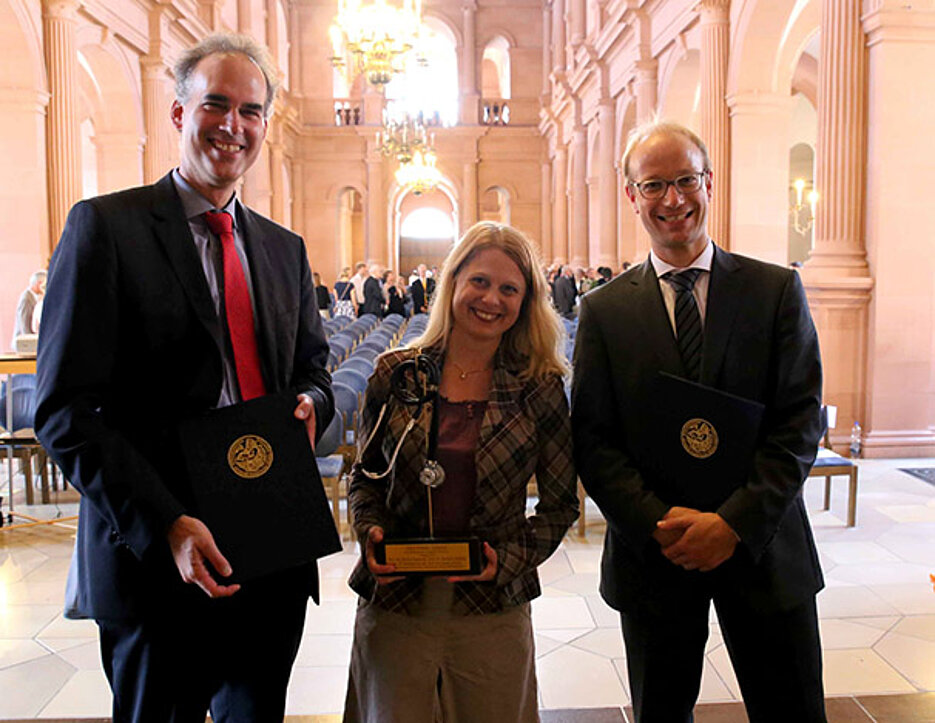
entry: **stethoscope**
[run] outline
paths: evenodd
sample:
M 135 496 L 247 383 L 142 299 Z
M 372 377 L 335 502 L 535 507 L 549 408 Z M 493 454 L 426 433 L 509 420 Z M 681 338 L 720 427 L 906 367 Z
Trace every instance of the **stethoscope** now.
M 390 380 L 391 396 L 406 407 L 415 407 L 414 411 L 396 445 L 386 469 L 382 472 L 374 472 L 365 469 L 362 462 L 367 450 L 380 428 L 390 400 L 383 403 L 375 425 L 369 437 L 357 455 L 357 467 L 368 478 L 374 480 L 384 479 L 394 468 L 401 446 L 421 416 L 425 405 L 431 405 L 431 415 L 427 440 L 426 460 L 419 474 L 419 481 L 429 489 L 438 487 L 445 481 L 445 472 L 437 458 L 438 430 L 439 420 L 436 408 L 441 374 L 438 364 L 430 357 L 418 350 L 414 358 L 401 362 L 392 373 Z

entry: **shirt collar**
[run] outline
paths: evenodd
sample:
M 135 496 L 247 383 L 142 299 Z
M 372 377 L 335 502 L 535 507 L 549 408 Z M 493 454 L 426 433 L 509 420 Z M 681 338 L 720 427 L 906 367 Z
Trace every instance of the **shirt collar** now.
M 704 249 L 687 267 L 681 268 L 672 265 L 666 262 L 656 255 L 654 250 L 650 249 L 650 259 L 657 277 L 658 278 L 671 271 L 681 271 L 688 268 L 696 268 L 710 273 L 713 262 L 714 252 L 714 243 L 709 239 Z
M 215 210 L 214 206 L 182 177 L 177 167 L 172 173 L 172 179 L 179 194 L 187 220 L 199 219 L 208 211 Z M 235 193 L 224 207 L 218 210 L 227 211 L 233 219 L 233 228 L 238 228 L 238 221 L 237 206 L 239 202 Z

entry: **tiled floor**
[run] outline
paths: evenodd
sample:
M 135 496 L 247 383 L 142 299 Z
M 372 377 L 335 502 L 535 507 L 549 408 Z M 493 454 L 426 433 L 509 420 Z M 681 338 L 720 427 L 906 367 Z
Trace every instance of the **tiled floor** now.
M 831 512 L 820 512 L 821 479 L 810 479 L 805 489 L 828 586 L 818 598 L 824 648 L 826 693 L 841 698 L 831 702 L 832 720 L 922 721 L 935 719 L 935 601 L 928 573 L 935 572 L 935 487 L 898 471 L 898 467 L 935 465 L 935 460 L 862 460 L 857 528 L 844 527 L 846 478 L 836 478 Z M 61 613 L 63 589 L 74 535 L 68 529 L 45 527 L 0 532 L 0 719 L 101 717 L 109 713 L 109 692 L 99 664 L 94 623 L 63 620 Z M 629 701 L 625 659 L 617 614 L 604 604 L 597 593 L 603 523 L 589 501 L 587 538 L 568 537 L 558 552 L 540 568 L 545 592 L 533 605 L 541 702 L 546 723 L 565 721 L 619 721 Z M 334 721 L 342 706 L 356 599 L 344 583 L 357 553 L 349 545 L 344 553 L 321 561 L 322 605 L 310 605 L 306 629 L 289 690 L 288 712 L 301 720 Z M 739 701 L 739 690 L 716 624 L 712 621 L 700 702 L 726 704 Z M 699 711 L 698 721 L 745 721 L 738 705 L 716 705 Z M 61 510 L 67 514 L 75 507 L 62 501 Z M 592 709 L 590 714 L 567 709 Z

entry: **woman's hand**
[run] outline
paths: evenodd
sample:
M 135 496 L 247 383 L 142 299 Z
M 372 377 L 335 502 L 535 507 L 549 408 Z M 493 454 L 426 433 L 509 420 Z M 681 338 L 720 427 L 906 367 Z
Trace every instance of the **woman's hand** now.
M 498 569 L 498 559 L 496 551 L 485 541 L 483 544 L 483 551 L 487 559 L 487 563 L 483 570 L 478 575 L 470 576 L 453 576 L 446 579 L 451 583 L 464 582 L 485 582 L 493 580 L 496 576 Z
M 378 526 L 374 526 L 369 529 L 365 548 L 366 562 L 369 569 L 376 577 L 377 582 L 381 585 L 397 581 L 404 579 L 403 576 L 392 576 L 392 573 L 396 571 L 395 565 L 389 564 L 383 565 L 377 562 L 374 551 L 374 545 L 383 541 L 384 532 L 382 528 Z

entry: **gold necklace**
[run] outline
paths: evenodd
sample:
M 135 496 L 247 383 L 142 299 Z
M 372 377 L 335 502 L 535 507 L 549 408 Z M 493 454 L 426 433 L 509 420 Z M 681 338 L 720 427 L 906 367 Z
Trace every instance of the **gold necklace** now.
M 470 376 L 488 371 L 490 369 L 489 365 L 477 370 L 467 371 L 463 370 L 454 360 L 449 360 L 452 365 L 456 368 L 460 380 L 464 381 Z

